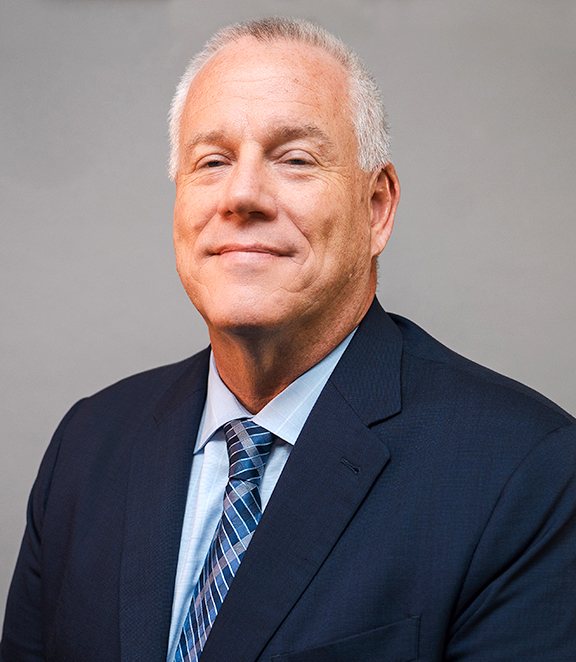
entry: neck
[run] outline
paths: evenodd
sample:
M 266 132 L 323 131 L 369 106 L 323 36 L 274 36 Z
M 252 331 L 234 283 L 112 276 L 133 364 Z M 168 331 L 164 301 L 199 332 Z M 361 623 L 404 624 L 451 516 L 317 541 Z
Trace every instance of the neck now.
M 291 332 L 284 329 L 280 331 L 261 330 L 243 334 L 209 328 L 210 337 L 215 360 L 221 378 L 241 403 L 250 413 L 255 414 L 301 375 L 319 362 L 334 349 L 349 335 L 362 319 L 370 306 L 373 296 L 362 307 L 347 316 L 341 315 L 326 322 L 321 330 L 316 327 L 308 329 L 300 328 Z

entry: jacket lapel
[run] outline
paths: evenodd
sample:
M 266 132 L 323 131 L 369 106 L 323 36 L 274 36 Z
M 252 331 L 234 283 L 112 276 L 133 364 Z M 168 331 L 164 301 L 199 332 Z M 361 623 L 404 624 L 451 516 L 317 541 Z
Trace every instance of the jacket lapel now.
M 136 433 L 130 471 L 127 499 L 120 590 L 120 620 L 123 662 L 164 659 L 166 655 L 182 523 L 185 507 L 194 445 L 205 399 L 209 352 L 205 351 L 194 358 L 191 365 L 169 389 L 156 408 L 153 418 Z
M 400 332 L 376 302 L 365 318 L 316 404 L 292 452 L 215 622 L 202 654 L 202 662 L 219 662 L 232 659 L 238 662 L 254 662 L 308 585 L 334 546 L 390 457 L 387 446 L 370 430 L 370 426 L 394 415 L 400 410 L 400 366 L 402 346 Z

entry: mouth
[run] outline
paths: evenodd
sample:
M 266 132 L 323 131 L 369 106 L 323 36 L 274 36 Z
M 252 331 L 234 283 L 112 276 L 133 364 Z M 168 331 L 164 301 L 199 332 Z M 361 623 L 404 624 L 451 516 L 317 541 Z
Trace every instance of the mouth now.
M 251 263 L 265 261 L 273 258 L 286 257 L 288 253 L 275 247 L 259 244 L 250 244 L 246 245 L 240 244 L 226 244 L 211 251 L 212 256 L 217 256 L 227 261 L 238 262 L 247 262 Z
M 232 253 L 243 253 L 250 254 L 250 253 L 267 255 L 280 256 L 284 254 L 283 252 L 275 248 L 258 244 L 243 245 L 239 244 L 229 244 L 218 248 L 212 253 L 215 255 L 224 255 Z

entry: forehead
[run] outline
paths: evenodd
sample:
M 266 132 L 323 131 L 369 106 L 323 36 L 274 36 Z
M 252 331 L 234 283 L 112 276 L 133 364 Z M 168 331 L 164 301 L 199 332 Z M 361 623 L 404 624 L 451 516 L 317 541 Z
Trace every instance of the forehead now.
M 183 129 L 211 130 L 224 116 L 240 125 L 247 122 L 277 122 L 284 125 L 292 120 L 300 123 L 308 117 L 332 133 L 349 133 L 352 128 L 349 106 L 349 89 L 348 74 L 334 57 L 320 48 L 297 42 L 282 40 L 267 43 L 251 38 L 244 38 L 226 46 L 208 61 L 197 74 L 190 87 L 183 116 Z

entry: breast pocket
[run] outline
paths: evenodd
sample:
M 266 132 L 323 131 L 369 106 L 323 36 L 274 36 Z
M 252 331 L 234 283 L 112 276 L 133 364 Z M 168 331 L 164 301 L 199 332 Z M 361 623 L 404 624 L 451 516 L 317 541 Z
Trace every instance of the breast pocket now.
M 416 616 L 391 624 L 324 645 L 301 651 L 277 655 L 272 658 L 272 662 L 411 662 L 418 659 L 418 646 L 420 617 Z

